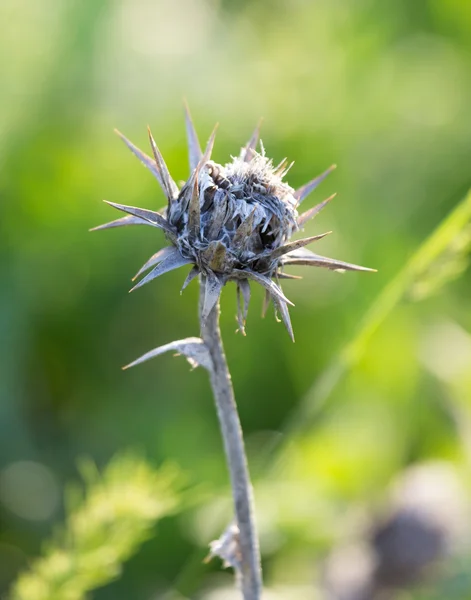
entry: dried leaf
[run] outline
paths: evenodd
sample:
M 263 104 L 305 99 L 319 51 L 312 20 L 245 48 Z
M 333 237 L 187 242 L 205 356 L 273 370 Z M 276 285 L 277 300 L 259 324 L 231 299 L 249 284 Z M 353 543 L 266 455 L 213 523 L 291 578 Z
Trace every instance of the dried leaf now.
M 189 205 L 188 225 L 190 238 L 194 240 L 199 238 L 200 230 L 200 200 L 198 182 L 198 168 L 194 173 L 192 177 L 191 195 Z
M 241 301 L 241 295 L 239 286 L 237 284 L 237 291 L 236 295 L 237 303 L 237 318 L 238 328 L 236 331 L 236 333 L 240 331 L 244 336 L 246 335 L 245 326 L 245 322 L 243 316 L 243 311 Z
M 176 248 L 172 248 L 172 252 L 158 265 L 145 277 L 129 291 L 131 292 L 148 283 L 163 274 L 180 267 L 191 263 L 191 259 L 184 258 Z
M 132 279 L 133 281 L 138 278 L 141 274 L 153 266 L 161 262 L 174 252 L 175 248 L 171 245 L 160 250 L 151 257 L 141 268 Z
M 175 237 L 175 230 L 159 213 L 145 209 L 129 206 L 119 204 L 104 200 L 104 202 L 117 209 L 130 214 L 136 217 L 138 217 L 147 221 L 151 224 L 164 230 L 172 236 Z
M 262 306 L 262 310 L 261 314 L 262 318 L 265 318 L 269 305 L 270 305 L 271 297 L 270 291 L 267 289 L 265 289 L 264 297 Z
M 207 145 L 203 154 L 196 168 L 196 173 L 198 173 L 205 164 L 210 160 L 212 152 L 214 145 L 216 133 L 218 128 L 218 124 L 216 124 L 208 140 Z
M 248 162 L 252 159 L 258 143 L 260 135 L 260 130 L 263 120 L 264 119 L 260 119 L 250 139 L 247 143 L 242 149 L 240 156 L 240 158 L 246 162 Z
M 185 280 L 181 289 L 180 293 L 182 293 L 192 280 L 197 277 L 199 273 L 199 270 L 195 265 L 190 271 Z
M 165 195 L 166 193 L 165 186 L 160 173 L 154 160 L 143 152 L 138 148 L 119 131 L 120 130 L 114 129 L 115 132 L 122 140 L 131 151 L 153 174 L 158 181 Z
M 290 300 L 286 298 L 280 288 L 268 277 L 254 271 L 248 270 L 242 270 L 234 269 L 232 273 L 234 277 L 246 279 L 252 279 L 260 284 L 272 294 L 291 305 L 294 306 L 294 305 Z
M 137 216 L 129 215 L 124 217 L 123 217 L 107 223 L 94 227 L 89 230 L 90 232 L 125 226 L 134 225 L 141 225 L 154 226 L 154 224 Z
M 164 191 L 168 199 L 169 203 L 178 197 L 179 189 L 171 176 L 167 166 L 155 142 L 151 133 L 150 128 L 148 128 L 148 135 L 157 167 L 164 186 Z
M 237 283 L 237 317 L 239 329 L 244 336 L 246 335 L 245 330 L 245 326 L 251 294 L 249 282 L 246 280 L 238 280 Z M 243 300 L 243 305 L 241 299 L 241 295 Z
M 245 242 L 253 232 L 253 227 L 254 219 L 257 208 L 255 207 L 246 219 L 240 224 L 235 233 L 233 239 L 232 244 L 234 248 L 238 249 L 243 247 Z
M 291 242 L 277 248 L 271 252 L 269 256 L 270 260 L 274 260 L 294 250 L 298 249 L 318 240 L 322 239 L 328 235 L 332 233 L 332 231 L 317 235 Z
M 353 271 L 376 272 L 376 269 L 372 269 L 356 265 L 310 253 L 309 255 L 304 256 L 299 256 L 288 254 L 282 259 L 284 265 L 294 265 L 311 266 L 325 268 L 332 270 L 343 271 Z
M 200 161 L 202 157 L 202 152 L 197 134 L 192 120 L 188 106 L 186 102 L 184 102 L 185 116 L 186 131 L 188 144 L 189 155 L 189 159 L 190 173 L 196 168 Z
M 209 272 L 205 279 L 205 295 L 202 309 L 201 314 L 201 318 L 203 323 L 206 321 L 211 311 L 216 304 L 219 298 L 224 283 L 218 276 L 213 273 Z
M 302 214 L 298 217 L 297 224 L 299 228 L 302 228 L 305 224 L 307 222 L 321 211 L 336 195 L 335 193 L 329 197 L 322 202 Z
M 294 192 L 294 198 L 298 201 L 298 205 L 301 204 L 304 199 L 336 168 L 336 165 L 333 165 L 323 173 L 312 180 Z
M 290 251 L 287 256 L 291 258 L 313 258 L 317 256 L 315 253 L 308 249 L 304 247 L 294 250 Z M 285 261 L 285 257 L 284 255 L 281 259 L 282 263 L 286 262 Z
M 286 302 L 272 295 L 273 302 L 275 303 L 275 307 L 279 310 L 281 317 L 282 321 L 284 324 L 288 332 L 290 337 L 293 342 L 295 341 L 293 329 L 291 323 L 289 312 Z
M 208 262 L 210 269 L 214 272 L 218 273 L 222 273 L 224 269 L 228 263 L 226 246 L 220 241 L 216 241 L 211 243 L 208 247 L 204 253 Z
M 209 240 L 215 240 L 219 235 L 227 215 L 227 194 L 218 190 L 215 195 L 214 200 L 214 206 L 211 218 L 209 232 L 208 230 L 207 236 Z
M 142 363 L 152 358 L 169 351 L 175 351 L 179 354 L 183 354 L 187 359 L 193 368 L 200 366 L 210 370 L 213 368 L 208 350 L 202 339 L 195 337 L 191 337 L 185 339 L 176 341 L 159 347 L 152 350 L 142 356 L 124 367 L 124 370 Z
M 209 562 L 213 557 L 217 556 L 223 561 L 224 567 L 232 567 L 240 575 L 242 564 L 242 559 L 239 538 L 239 529 L 236 523 L 231 523 L 222 534 L 219 539 L 211 542 L 210 545 L 210 553 L 204 562 Z
M 241 279 L 238 283 L 240 290 L 241 290 L 244 302 L 243 314 L 244 322 L 246 319 L 248 314 L 248 310 L 251 296 L 250 283 L 245 279 Z

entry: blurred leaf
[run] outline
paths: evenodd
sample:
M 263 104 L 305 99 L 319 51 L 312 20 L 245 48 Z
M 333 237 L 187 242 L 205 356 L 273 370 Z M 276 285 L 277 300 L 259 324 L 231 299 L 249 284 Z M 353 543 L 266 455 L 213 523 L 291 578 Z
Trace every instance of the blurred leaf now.
M 120 575 L 122 565 L 152 533 L 152 528 L 156 521 L 173 512 L 178 506 L 179 476 L 175 468 L 165 467 L 155 470 L 143 460 L 131 455 L 120 455 L 112 460 L 101 476 L 91 461 L 83 463 L 80 468 L 86 487 L 84 498 L 79 502 L 76 494 L 63 531 L 52 539 L 45 547 L 43 557 L 37 559 L 28 571 L 21 575 L 13 586 L 10 596 L 11 600 L 79 600 L 85 598 L 88 592 L 111 581 Z
M 462 275 L 469 265 L 469 254 L 471 250 L 471 226 L 469 225 L 458 232 L 440 256 L 419 274 L 417 274 L 417 278 L 412 284 L 409 291 L 409 296 L 414 300 L 421 300 L 438 292 L 441 287 Z
M 437 291 L 446 283 L 463 272 L 467 265 L 469 249 L 471 242 L 471 191 L 423 243 L 405 266 L 380 293 L 368 311 L 355 337 L 331 363 L 311 387 L 288 427 L 288 433 L 292 435 L 297 431 L 306 428 L 346 373 L 361 359 L 371 338 L 384 321 L 402 300 L 411 295 L 417 300 Z

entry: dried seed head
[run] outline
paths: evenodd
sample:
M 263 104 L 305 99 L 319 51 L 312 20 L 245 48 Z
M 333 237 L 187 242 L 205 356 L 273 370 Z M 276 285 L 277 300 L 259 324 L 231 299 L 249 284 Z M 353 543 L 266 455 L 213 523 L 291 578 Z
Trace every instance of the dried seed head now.
M 335 270 L 372 270 L 317 255 L 304 248 L 308 244 L 320 239 L 326 234 L 289 242 L 291 236 L 326 205 L 330 198 L 299 216 L 297 208 L 310 192 L 330 173 L 334 166 L 296 191 L 282 180 L 289 169 L 285 158 L 276 168 L 266 156 L 262 145 L 260 154 L 256 150 L 259 138 L 259 125 L 239 155 L 223 166 L 211 160 L 216 129 L 212 134 L 203 153 L 189 113 L 186 108 L 186 123 L 189 151 L 190 177 L 179 191 L 149 130 L 149 136 L 154 159 L 148 157 L 120 134 L 127 146 L 156 177 L 168 201 L 167 209 L 161 213 L 110 203 L 114 207 L 129 215 L 94 229 L 103 229 L 132 224 L 145 224 L 162 229 L 171 243 L 169 247 L 155 253 L 137 274 L 153 269 L 132 289 L 137 288 L 164 273 L 187 264 L 193 265 L 184 287 L 199 273 L 206 278 L 206 295 L 202 313 L 203 319 L 209 314 L 227 281 L 234 280 L 243 295 L 243 302 L 239 302 L 238 327 L 244 333 L 250 293 L 249 280 L 262 284 L 292 337 L 293 336 L 287 304 L 292 304 L 284 295 L 278 283 L 279 278 L 287 276 L 283 272 L 284 265 L 297 264 L 317 266 Z
M 182 255 L 191 259 L 205 275 L 212 272 L 224 279 L 230 278 L 234 270 L 252 269 L 258 272 L 269 275 L 275 266 L 271 254 L 283 245 L 297 229 L 296 201 L 293 195 L 294 191 L 274 171 L 271 161 L 253 150 L 253 158 L 247 163 L 239 157 L 223 166 L 211 161 L 199 163 L 189 180 L 183 187 L 176 201 L 170 205 L 167 219 L 177 233 L 177 245 Z

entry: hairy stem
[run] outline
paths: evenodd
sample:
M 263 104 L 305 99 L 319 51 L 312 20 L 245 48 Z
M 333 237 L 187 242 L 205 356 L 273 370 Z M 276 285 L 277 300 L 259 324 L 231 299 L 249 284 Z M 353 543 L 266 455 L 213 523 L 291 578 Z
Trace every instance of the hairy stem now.
M 240 584 L 244 600 L 259 600 L 261 595 L 262 583 L 259 549 L 254 517 L 253 496 L 244 445 L 242 432 L 229 371 L 224 352 L 219 325 L 220 306 L 218 300 L 205 322 L 201 324 L 202 337 L 209 351 L 213 368 L 210 374 L 211 384 L 214 396 L 223 439 L 226 457 L 230 473 L 236 519 L 239 531 L 240 565 Z M 202 275 L 200 291 L 200 322 L 205 293 L 205 279 Z

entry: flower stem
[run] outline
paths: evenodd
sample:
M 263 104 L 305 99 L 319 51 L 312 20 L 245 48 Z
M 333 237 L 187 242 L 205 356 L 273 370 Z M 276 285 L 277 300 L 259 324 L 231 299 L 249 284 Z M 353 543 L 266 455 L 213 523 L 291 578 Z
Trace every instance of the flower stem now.
M 254 516 L 253 497 L 242 433 L 230 375 L 224 352 L 219 325 L 220 306 L 218 300 L 205 322 L 201 322 L 201 333 L 210 355 L 213 368 L 210 373 L 210 377 L 223 439 L 226 457 L 229 469 L 236 519 L 239 531 L 240 569 L 239 577 L 244 600 L 259 600 L 262 588 L 262 581 L 259 548 Z M 200 322 L 205 293 L 205 279 L 202 275 L 200 290 Z

